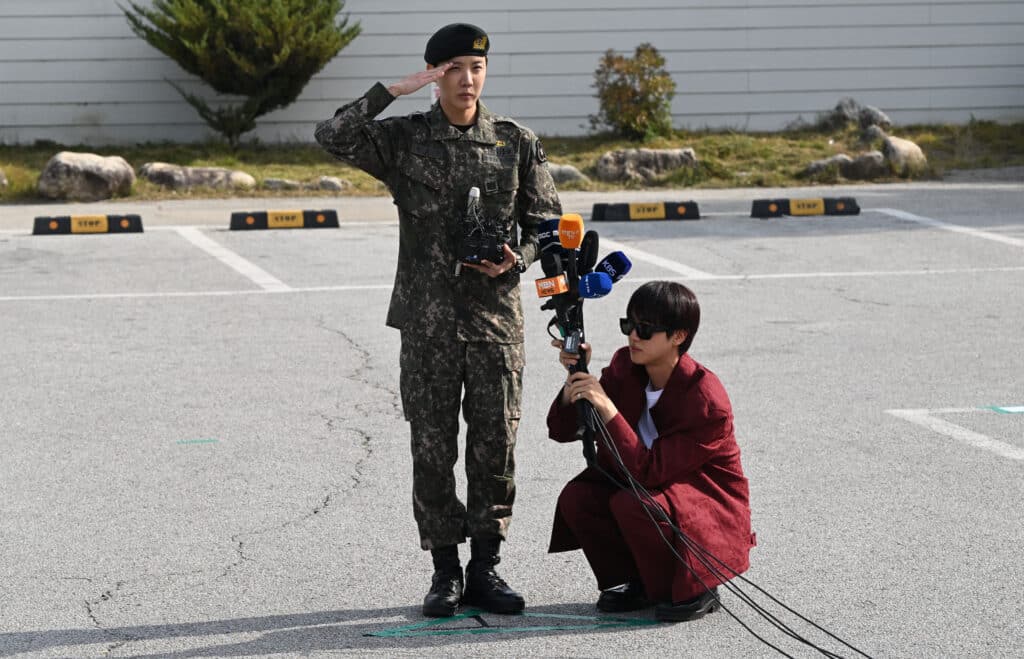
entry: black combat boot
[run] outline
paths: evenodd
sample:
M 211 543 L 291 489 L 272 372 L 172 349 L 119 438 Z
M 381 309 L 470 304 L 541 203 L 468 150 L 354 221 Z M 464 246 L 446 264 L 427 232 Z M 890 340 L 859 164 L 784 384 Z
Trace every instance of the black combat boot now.
M 523 597 L 509 587 L 501 577 L 496 574 L 494 567 L 500 562 L 499 549 L 501 539 L 497 535 L 471 539 L 471 559 L 466 568 L 466 588 L 463 597 L 463 604 L 476 606 L 493 613 L 506 614 L 517 614 L 523 611 L 525 604 Z
M 448 617 L 454 615 L 460 603 L 463 592 L 463 576 L 456 544 L 431 550 L 435 570 L 432 579 L 432 585 L 424 600 L 422 612 L 425 617 Z

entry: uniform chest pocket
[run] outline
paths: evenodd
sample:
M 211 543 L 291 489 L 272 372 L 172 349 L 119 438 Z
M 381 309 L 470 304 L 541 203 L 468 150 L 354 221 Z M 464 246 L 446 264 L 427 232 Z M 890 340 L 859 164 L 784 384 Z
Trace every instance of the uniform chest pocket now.
M 444 149 L 441 145 L 413 144 L 410 149 L 399 161 L 392 189 L 396 205 L 415 214 L 423 215 L 439 212 L 441 205 L 441 198 L 447 183 L 447 161 Z

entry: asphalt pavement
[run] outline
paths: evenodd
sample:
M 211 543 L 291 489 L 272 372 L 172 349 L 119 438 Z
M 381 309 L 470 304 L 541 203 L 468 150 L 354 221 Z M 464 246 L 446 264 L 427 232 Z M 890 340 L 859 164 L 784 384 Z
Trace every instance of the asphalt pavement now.
M 518 495 L 512 532 L 498 571 L 527 598 L 526 616 L 498 616 L 469 610 L 453 620 L 427 621 L 418 612 L 432 570 L 412 522 L 408 432 L 398 397 L 398 333 L 383 324 L 397 255 L 395 207 L 386 198 L 320 198 L 0 206 L 0 584 L 0 657 L 483 656 L 669 656 L 776 657 L 768 643 L 793 656 L 818 656 L 815 650 L 765 623 L 735 592 L 722 592 L 726 610 L 686 624 L 655 624 L 651 610 L 617 616 L 597 615 L 595 584 L 581 553 L 546 554 L 553 505 L 562 485 L 584 466 L 579 449 L 547 440 L 544 413 L 564 378 L 544 330 L 548 319 L 532 291 L 538 265 L 524 277 L 527 365 L 517 460 Z M 565 212 L 580 212 L 601 237 L 602 253 L 623 249 L 634 268 L 606 298 L 586 303 L 587 331 L 600 367 L 623 342 L 616 323 L 636 285 L 652 279 L 681 280 L 697 292 L 703 317 L 691 354 L 718 375 L 732 398 L 758 540 L 742 588 L 810 641 L 842 656 L 862 656 L 764 597 L 761 590 L 871 657 L 1017 657 L 1024 654 L 1021 548 L 1024 544 L 1024 304 L 1024 182 L 964 182 L 776 190 L 668 191 L 563 194 Z M 36 216 L 139 212 L 146 230 L 141 234 L 32 236 Z M 336 208 L 340 229 L 228 231 L 232 210 Z M 701 204 L 699 221 L 589 222 L 594 202 L 691 201 Z M 858 216 L 750 218 L 755 198 L 854 196 L 864 211 Z

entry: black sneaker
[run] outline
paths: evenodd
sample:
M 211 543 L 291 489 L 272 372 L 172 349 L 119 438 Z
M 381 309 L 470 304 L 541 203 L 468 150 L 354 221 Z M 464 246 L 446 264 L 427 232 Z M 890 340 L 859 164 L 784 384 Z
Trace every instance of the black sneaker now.
M 683 622 L 698 619 L 709 613 L 716 611 L 721 606 L 716 587 L 693 599 L 678 603 L 657 605 L 655 609 L 655 618 L 660 621 L 667 622 Z
M 625 584 L 603 590 L 598 598 L 596 608 L 603 612 L 624 612 L 633 611 L 649 607 L 652 603 L 647 598 L 641 582 L 632 581 Z
M 429 617 L 448 617 L 453 616 L 458 608 L 463 595 L 463 579 L 461 569 L 456 572 L 445 570 L 436 570 L 433 575 L 431 588 L 424 599 L 422 611 L 423 615 Z

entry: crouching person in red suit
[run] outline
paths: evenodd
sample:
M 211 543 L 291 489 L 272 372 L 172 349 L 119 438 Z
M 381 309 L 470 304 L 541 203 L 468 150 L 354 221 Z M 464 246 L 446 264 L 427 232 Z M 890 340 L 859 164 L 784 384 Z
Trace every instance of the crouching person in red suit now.
M 688 538 L 726 565 L 709 558 L 713 570 L 702 564 L 662 517 L 648 512 L 632 491 L 615 485 L 601 470 L 625 483 L 621 467 L 597 435 L 597 468 L 589 467 L 567 484 L 559 496 L 549 551 L 559 552 L 582 548 L 601 589 L 596 608 L 609 613 L 636 610 L 656 604 L 655 615 L 661 621 L 682 621 L 698 618 L 719 608 L 716 585 L 749 568 L 748 552 L 755 543 L 750 521 L 748 482 L 742 470 L 729 399 L 719 379 L 687 354 L 699 325 L 700 309 L 693 292 L 679 283 L 661 281 L 644 284 L 632 295 L 620 325 L 629 345 L 618 350 L 599 378 L 585 373 L 572 374 L 552 404 L 547 419 L 550 437 L 559 442 L 574 441 L 578 425 L 575 401 L 588 399 L 601 418 L 630 475 L 650 492 L 657 504 Z M 560 350 L 560 361 L 567 367 L 579 358 Z M 589 360 L 590 347 L 583 345 L 582 355 Z

